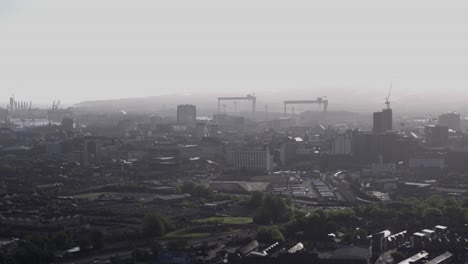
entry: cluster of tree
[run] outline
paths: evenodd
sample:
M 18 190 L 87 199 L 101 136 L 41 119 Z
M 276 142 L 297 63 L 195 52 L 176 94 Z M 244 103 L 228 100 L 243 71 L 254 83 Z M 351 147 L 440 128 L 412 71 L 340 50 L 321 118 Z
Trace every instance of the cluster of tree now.
M 188 181 L 183 183 L 183 184 L 180 188 L 180 192 L 183 193 L 187 193 L 195 197 L 199 198 L 203 198 L 209 200 L 213 200 L 215 195 L 214 191 L 210 188 L 199 184 L 195 184 L 194 182 Z
M 446 175 L 441 176 L 438 180 L 439 185 L 440 187 L 453 188 L 459 188 L 468 189 L 468 174 L 466 173 L 459 173 L 451 172 Z
M 165 216 L 160 214 L 154 213 L 148 213 L 150 214 L 146 214 L 143 220 L 142 229 L 144 235 L 149 236 L 162 236 L 167 233 L 174 230 L 176 228 L 175 227 L 174 223 Z
M 180 186 L 179 191 L 181 193 L 187 193 L 196 198 L 204 199 L 205 200 L 210 201 L 214 201 L 227 200 L 231 198 L 229 195 L 225 194 L 216 193 L 212 188 L 199 184 L 189 181 L 185 182 L 184 182 L 182 186 Z
M 283 234 L 278 227 L 274 226 L 269 226 L 271 227 L 260 227 L 257 234 L 257 239 L 259 242 L 269 244 L 277 242 L 281 242 L 285 240 L 285 238 Z
M 16 247 L 9 251 L 4 249 L 0 250 L 0 263 L 22 264 L 25 263 L 52 263 L 56 252 L 59 250 L 66 250 L 73 246 L 80 246 L 81 250 L 98 249 L 102 248 L 104 245 L 104 236 L 99 230 L 89 232 L 85 232 L 76 237 L 76 241 L 72 240 L 70 235 L 63 231 L 61 231 L 49 237 L 36 235 L 30 236 L 20 241 Z
M 33 263 L 50 263 L 53 261 L 55 248 L 53 242 L 45 237 L 41 236 L 32 236 L 23 240 L 11 251 L 7 251 L 3 249 L 0 252 L 0 263 L 24 264 Z
M 355 208 L 356 214 L 360 217 L 367 220 L 371 226 L 389 228 L 394 231 L 403 230 L 416 231 L 439 224 L 454 227 L 461 227 L 468 223 L 468 199 L 463 200 L 459 200 L 452 198 L 442 198 L 436 195 L 425 198 L 419 198 L 413 197 L 405 199 L 397 199 L 388 203 L 374 204 Z
M 251 199 L 248 202 L 249 208 L 253 209 L 258 213 L 254 218 L 254 222 L 257 224 L 273 224 L 284 223 L 290 221 L 294 216 L 294 212 L 293 203 L 290 198 L 284 198 L 256 191 L 252 193 Z
M 298 232 L 302 232 L 305 239 L 320 241 L 324 241 L 328 239 L 328 234 L 339 231 L 345 234 L 349 237 L 361 236 L 365 236 L 366 234 L 365 230 L 355 228 L 359 225 L 359 221 L 353 209 L 346 209 L 342 210 L 318 210 L 305 216 L 298 216 L 292 221 L 282 226 L 282 231 L 287 237 L 295 234 Z
M 105 239 L 104 235 L 101 231 L 97 230 L 92 230 L 94 231 L 84 232 L 79 235 L 78 234 L 77 243 L 81 250 L 97 249 L 101 249 L 104 247 L 105 243 Z

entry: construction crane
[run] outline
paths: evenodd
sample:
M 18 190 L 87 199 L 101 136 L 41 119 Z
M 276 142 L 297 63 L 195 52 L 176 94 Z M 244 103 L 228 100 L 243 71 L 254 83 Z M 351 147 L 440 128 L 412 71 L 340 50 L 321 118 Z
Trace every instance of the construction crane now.
M 390 83 L 390 86 L 388 96 L 386 97 L 386 101 L 385 103 L 387 107 L 387 109 L 390 109 L 390 98 L 392 90 L 392 83 Z
M 326 112 L 327 112 L 328 108 L 328 100 L 325 98 L 327 97 L 320 97 L 315 100 L 302 100 L 288 101 L 284 101 L 284 117 L 288 116 L 287 115 L 287 105 L 304 104 L 316 104 L 323 105 L 323 111 Z M 293 107 L 293 111 L 294 113 L 294 109 Z
M 252 113 L 255 113 L 256 103 L 256 99 L 255 94 L 251 94 L 253 95 L 247 95 L 244 97 L 218 97 L 218 113 L 222 112 L 221 111 L 221 101 L 234 100 L 234 101 L 239 100 L 248 100 L 252 102 Z M 237 102 L 234 103 L 237 104 Z

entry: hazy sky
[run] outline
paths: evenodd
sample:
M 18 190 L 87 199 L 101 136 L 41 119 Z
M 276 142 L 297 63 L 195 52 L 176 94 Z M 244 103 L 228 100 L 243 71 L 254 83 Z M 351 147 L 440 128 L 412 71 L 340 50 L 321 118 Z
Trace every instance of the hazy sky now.
M 90 0 L 0 0 L 0 103 L 13 93 L 19 99 L 49 102 L 58 98 L 69 104 L 83 100 L 146 96 L 173 93 L 221 92 L 234 94 L 301 91 L 306 91 L 310 97 L 328 95 L 330 101 L 344 102 L 361 98 L 382 104 L 390 82 L 394 83 L 394 101 L 410 98 L 433 101 L 442 96 L 445 101 L 468 99 L 468 4 L 464 1 L 414 1 L 402 0 L 384 1 L 334 0 L 322 1 L 223 1 Z M 302 98 L 299 94 L 290 96 Z

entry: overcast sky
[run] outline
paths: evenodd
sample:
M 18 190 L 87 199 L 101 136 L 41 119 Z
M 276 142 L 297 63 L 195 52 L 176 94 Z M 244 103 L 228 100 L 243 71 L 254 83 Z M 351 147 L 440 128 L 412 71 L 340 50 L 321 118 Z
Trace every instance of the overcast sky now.
M 445 101 L 468 99 L 468 4 L 464 1 L 410 1 L 406 0 L 380 1 L 345 0 L 341 1 L 254 1 L 236 1 L 75 0 L 0 0 L 0 102 L 5 102 L 12 93 L 19 99 L 47 102 L 58 99 L 70 104 L 82 100 L 148 96 L 171 93 L 223 92 L 233 94 L 304 91 L 311 97 L 327 95 L 331 101 L 343 101 L 362 98 L 378 101 L 382 105 L 391 80 L 394 86 L 393 101 L 415 98 L 434 102 L 442 96 Z

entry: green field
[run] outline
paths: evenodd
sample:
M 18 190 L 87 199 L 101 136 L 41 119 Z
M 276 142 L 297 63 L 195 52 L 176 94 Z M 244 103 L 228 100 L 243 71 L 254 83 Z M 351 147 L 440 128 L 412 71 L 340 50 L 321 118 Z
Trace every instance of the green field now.
M 237 233 L 241 231 L 238 229 L 233 229 L 229 228 L 225 230 L 223 231 L 225 232 L 214 233 L 210 233 L 196 230 L 200 228 L 193 227 L 191 228 L 183 229 L 174 231 L 166 234 L 164 238 L 174 239 L 183 238 L 189 239 L 206 238 L 213 234 L 213 235 L 230 234 Z
M 205 238 L 209 236 L 211 234 L 207 233 L 197 233 L 190 229 L 181 229 L 183 230 L 179 230 L 172 232 L 169 233 L 164 236 L 166 238 Z
M 208 218 L 192 220 L 192 223 L 200 224 L 213 223 L 219 223 L 236 225 L 247 224 L 251 224 L 253 221 L 253 219 L 249 217 L 210 217 Z

